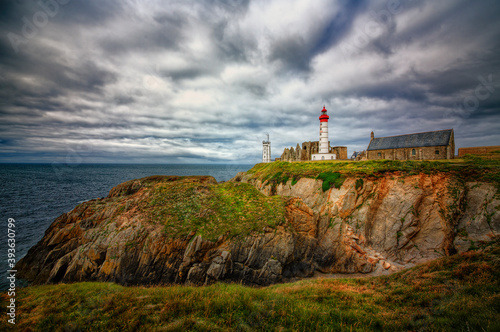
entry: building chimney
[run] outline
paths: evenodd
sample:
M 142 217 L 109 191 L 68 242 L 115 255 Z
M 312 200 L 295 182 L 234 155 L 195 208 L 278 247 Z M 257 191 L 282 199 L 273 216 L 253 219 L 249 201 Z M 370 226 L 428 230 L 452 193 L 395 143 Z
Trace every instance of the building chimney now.
M 371 140 L 375 139 L 374 138 L 374 133 L 372 130 L 371 135 Z

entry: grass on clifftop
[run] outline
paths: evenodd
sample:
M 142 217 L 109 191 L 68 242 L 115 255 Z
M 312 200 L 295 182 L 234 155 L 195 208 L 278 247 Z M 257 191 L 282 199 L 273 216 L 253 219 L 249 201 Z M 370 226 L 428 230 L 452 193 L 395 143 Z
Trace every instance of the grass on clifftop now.
M 329 161 L 307 162 L 283 162 L 261 163 L 256 165 L 247 172 L 254 178 L 261 180 L 269 185 L 275 186 L 280 183 L 286 183 L 290 178 L 292 186 L 301 178 L 330 178 L 337 173 L 343 175 L 337 177 L 380 177 L 387 173 L 398 173 L 402 175 L 431 174 L 440 172 L 449 173 L 461 179 L 469 181 L 482 181 L 494 183 L 500 191 L 500 159 L 489 159 L 485 157 L 468 155 L 463 159 L 440 160 L 434 161 L 410 161 L 376 160 L 353 162 L 355 161 Z
M 206 239 L 215 240 L 221 235 L 238 236 L 245 236 L 255 231 L 260 232 L 267 226 L 273 227 L 285 221 L 285 204 L 283 199 L 277 196 L 269 197 L 262 194 L 250 184 L 229 182 L 218 184 L 207 184 L 201 185 L 195 182 L 180 182 L 176 181 L 161 184 L 153 188 L 149 201 L 149 209 L 152 222 L 163 224 L 165 233 L 172 238 L 188 234 L 192 231 L 195 231 Z
M 119 220 L 139 220 L 153 225 L 163 231 L 167 238 L 179 238 L 194 232 L 207 240 L 215 241 L 221 236 L 235 237 L 242 238 L 254 232 L 262 233 L 267 226 L 273 228 L 280 224 L 285 222 L 285 209 L 286 199 L 278 196 L 267 197 L 250 184 L 229 182 L 218 183 L 211 177 L 152 176 L 125 182 L 113 188 L 108 197 L 82 203 L 76 208 L 78 213 L 85 213 L 86 218 L 98 220 L 105 225 L 113 223 Z M 135 227 L 136 222 L 129 222 L 126 227 Z M 104 231 L 107 232 L 107 227 L 103 226 Z
M 81 283 L 39 286 L 19 289 L 16 295 L 16 330 L 39 331 L 151 331 L 155 330 L 172 331 L 412 331 L 500 331 L 500 247 L 496 244 L 481 251 L 473 251 L 435 261 L 389 276 L 360 279 L 314 279 L 262 288 L 252 288 L 234 284 L 217 284 L 207 287 L 125 287 L 108 283 Z M 5 316 L 0 323 L 0 330 L 12 329 Z M 7 304 L 7 297 L 3 294 L 0 305 L 5 308 Z

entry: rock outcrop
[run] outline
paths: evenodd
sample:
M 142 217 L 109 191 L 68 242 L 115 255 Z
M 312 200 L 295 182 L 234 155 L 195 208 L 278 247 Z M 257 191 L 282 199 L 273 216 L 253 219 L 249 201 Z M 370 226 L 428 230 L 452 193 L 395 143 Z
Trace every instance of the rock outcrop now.
M 265 285 L 313 275 L 316 270 L 325 273 L 388 273 L 445 255 L 465 251 L 479 243 L 497 239 L 500 232 L 500 201 L 492 184 L 471 182 L 463 184 L 445 173 L 404 176 L 390 174 L 377 178 L 363 178 L 347 177 L 339 189 L 333 188 L 323 192 L 322 181 L 311 178 L 292 180 L 273 186 L 246 173 L 240 173 L 230 182 L 218 185 L 212 177 L 173 177 L 159 176 L 130 181 L 113 188 L 107 197 L 86 202 L 56 219 L 39 242 L 16 266 L 20 276 L 36 284 L 93 280 L 117 282 L 123 284 L 208 284 L 218 281 L 232 281 L 252 285 Z
M 362 178 L 348 177 L 339 189 L 333 188 L 323 192 L 322 181 L 311 178 L 302 178 L 292 185 L 293 180 L 273 185 L 245 173 L 239 173 L 232 181 L 250 183 L 267 195 L 274 194 L 299 198 L 311 209 L 316 221 L 318 245 L 323 248 L 324 260 L 315 257 L 320 262 L 332 261 L 331 265 L 319 264 L 328 267 L 325 272 L 339 272 L 343 273 L 397 270 L 453 253 L 466 251 L 481 242 L 485 243 L 498 239 L 500 232 L 500 202 L 495 185 L 490 183 L 472 182 L 463 183 L 446 173 L 412 175 L 408 176 L 390 173 L 382 177 Z M 337 252 L 338 248 L 351 248 L 346 252 Z M 356 264 L 350 260 L 355 258 Z
M 127 285 L 134 284 L 166 284 L 175 283 L 201 285 L 220 280 L 234 281 L 252 285 L 266 285 L 299 276 L 310 276 L 316 268 L 315 259 L 323 249 L 318 246 L 316 221 L 311 209 L 298 198 L 265 197 L 249 184 L 231 183 L 217 184 L 212 177 L 152 177 L 127 182 L 112 189 L 107 197 L 82 203 L 73 210 L 57 218 L 46 232 L 44 238 L 16 265 L 20 276 L 36 284 L 93 280 L 112 281 Z M 244 216 L 251 216 L 250 220 L 244 220 Z

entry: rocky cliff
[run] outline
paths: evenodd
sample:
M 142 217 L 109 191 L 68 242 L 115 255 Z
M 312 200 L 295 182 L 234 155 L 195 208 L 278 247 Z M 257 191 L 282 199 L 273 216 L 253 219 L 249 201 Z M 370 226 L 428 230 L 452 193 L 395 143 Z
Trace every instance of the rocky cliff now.
M 47 283 L 96 280 L 117 282 L 123 284 L 166 284 L 171 283 L 206 284 L 218 280 L 240 281 L 249 284 L 264 285 L 280 281 L 288 277 L 311 274 L 314 268 L 312 264 L 316 246 L 312 211 L 297 198 L 266 197 L 249 184 L 228 182 L 219 184 L 211 177 L 178 177 L 156 176 L 127 182 L 112 189 L 107 197 L 86 202 L 56 219 L 46 232 L 44 238 L 16 265 L 20 276 L 34 283 Z
M 33 283 L 46 283 L 90 280 L 113 281 L 123 284 L 208 284 L 218 280 L 242 282 L 253 285 L 264 285 L 312 275 L 316 271 L 327 273 L 388 273 L 445 255 L 465 251 L 498 238 L 500 231 L 500 203 L 495 183 L 457 177 L 452 172 L 410 173 L 395 171 L 366 175 L 355 173 L 306 173 L 303 178 L 295 175 L 285 176 L 286 170 L 262 172 L 256 170 L 239 174 L 230 182 L 217 184 L 212 177 L 153 177 L 130 181 L 113 188 L 107 197 L 83 203 L 54 221 L 41 241 L 16 265 L 20 275 Z
M 497 189 L 492 183 L 476 182 L 459 182 L 445 172 L 431 175 L 421 173 L 413 176 L 390 174 L 377 178 L 361 178 L 347 177 L 339 188 L 332 188 L 326 191 L 322 191 L 323 181 L 318 179 L 302 178 L 292 185 L 292 180 L 274 186 L 245 174 L 239 174 L 234 180 L 251 183 L 267 196 L 273 193 L 284 196 L 292 196 L 302 200 L 312 211 L 319 246 L 325 249 L 323 255 L 332 255 L 332 261 L 342 261 L 335 252 L 337 247 L 348 248 L 349 254 L 355 256 L 357 264 L 334 264 L 325 270 L 329 272 L 368 272 L 381 266 L 393 269 L 410 266 L 446 255 L 466 251 L 480 243 L 493 242 L 500 234 L 500 201 L 497 195 Z

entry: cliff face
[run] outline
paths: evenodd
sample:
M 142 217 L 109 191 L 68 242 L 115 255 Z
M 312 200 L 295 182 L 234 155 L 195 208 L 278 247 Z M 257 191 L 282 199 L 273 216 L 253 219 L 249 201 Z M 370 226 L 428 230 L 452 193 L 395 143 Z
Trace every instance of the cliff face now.
M 127 182 L 112 189 L 106 198 L 86 202 L 56 219 L 46 232 L 44 237 L 17 265 L 19 276 L 35 283 L 46 283 L 97 280 L 114 281 L 123 284 L 163 284 L 167 283 L 206 284 L 218 280 L 240 281 L 249 284 L 264 285 L 280 281 L 287 277 L 310 275 L 313 271 L 313 256 L 317 247 L 314 219 L 311 210 L 299 199 L 264 196 L 249 184 L 231 182 L 219 184 L 212 177 L 152 177 Z
M 35 283 L 82 281 L 87 280 L 113 281 L 123 284 L 208 284 L 218 280 L 235 281 L 255 285 L 266 285 L 299 277 L 311 276 L 316 271 L 327 273 L 387 273 L 458 251 L 465 251 L 481 242 L 494 240 L 500 233 L 500 204 L 494 185 L 481 182 L 459 182 L 447 174 L 402 176 L 390 174 L 377 178 L 347 177 L 340 187 L 322 191 L 323 181 L 310 178 L 286 181 L 274 186 L 243 172 L 227 183 L 217 184 L 212 177 L 153 177 L 126 182 L 112 189 L 108 197 L 83 203 L 54 221 L 41 240 L 17 266 L 20 276 Z
M 481 182 L 462 182 L 445 173 L 406 176 L 390 174 L 377 178 L 363 178 L 347 177 L 339 189 L 333 188 L 323 192 L 322 187 L 323 181 L 310 178 L 301 178 L 292 186 L 293 179 L 274 186 L 241 172 L 233 181 L 249 182 L 266 195 L 274 194 L 299 198 L 312 210 L 318 246 L 324 248 L 322 261 L 331 261 L 332 265 L 324 265 L 323 272 L 369 272 L 373 270 L 382 271 L 382 268 L 394 270 L 473 248 L 480 242 L 489 242 L 498 238 L 500 234 L 500 200 L 496 195 L 497 189 L 493 184 Z M 342 263 L 345 254 L 336 251 L 347 248 L 347 256 L 354 257 L 346 264 Z

